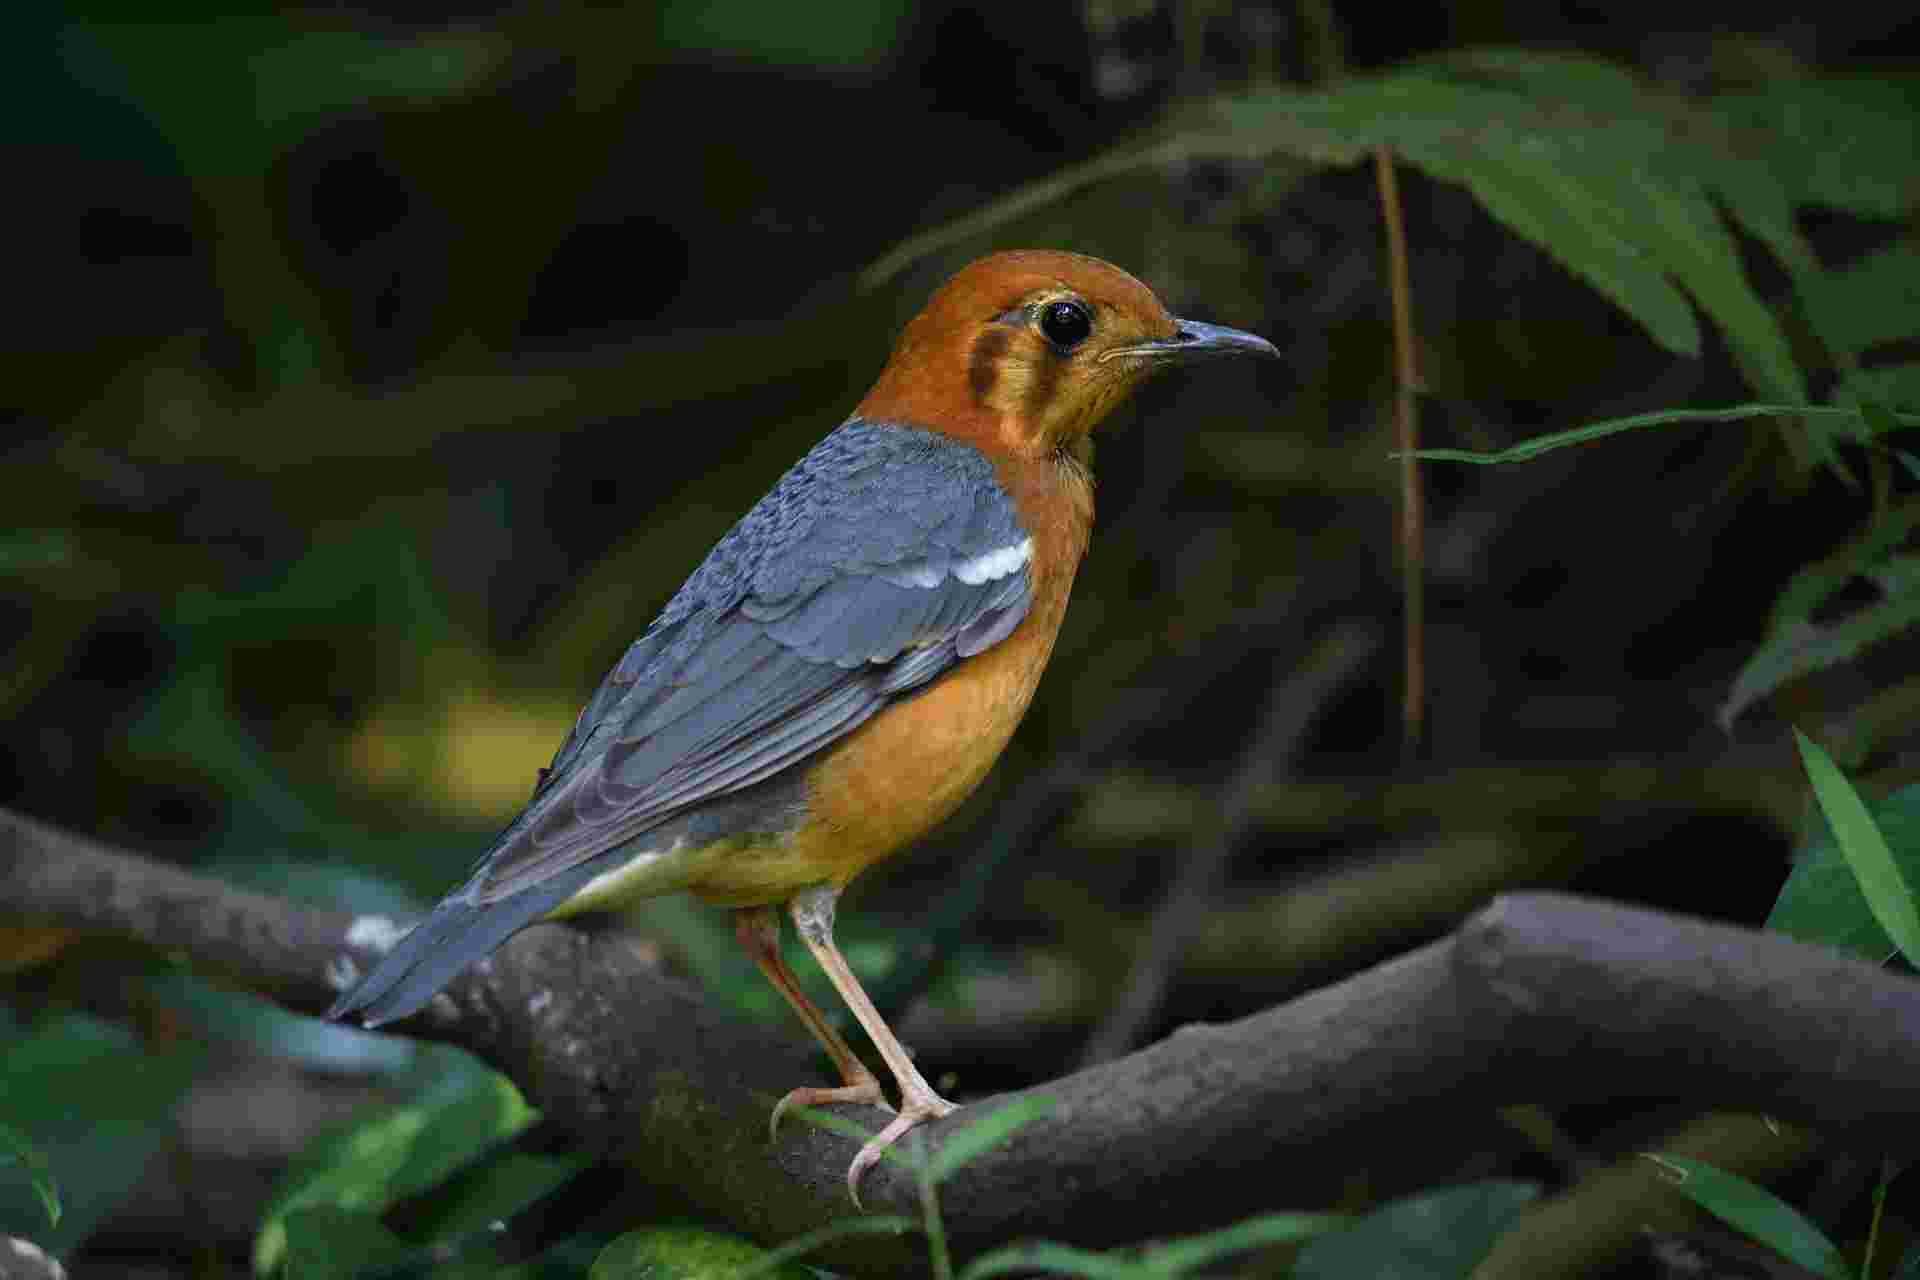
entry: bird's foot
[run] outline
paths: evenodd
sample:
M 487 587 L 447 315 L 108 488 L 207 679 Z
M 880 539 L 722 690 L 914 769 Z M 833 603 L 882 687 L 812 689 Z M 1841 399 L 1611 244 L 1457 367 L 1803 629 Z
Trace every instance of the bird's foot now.
M 893 1109 L 876 1078 L 869 1075 L 863 1080 L 855 1080 L 838 1087 L 798 1087 L 789 1092 L 774 1106 L 769 1122 L 769 1140 L 776 1138 L 782 1118 L 790 1107 L 838 1103 L 863 1103 L 876 1106 L 891 1113 Z
M 846 1177 L 849 1194 L 855 1208 L 864 1211 L 858 1192 L 858 1186 L 865 1172 L 880 1160 L 884 1152 L 905 1133 L 925 1121 L 944 1117 L 958 1110 L 958 1106 L 927 1089 L 910 1091 L 903 1099 L 901 1107 L 893 1120 L 863 1146 L 850 1165 Z

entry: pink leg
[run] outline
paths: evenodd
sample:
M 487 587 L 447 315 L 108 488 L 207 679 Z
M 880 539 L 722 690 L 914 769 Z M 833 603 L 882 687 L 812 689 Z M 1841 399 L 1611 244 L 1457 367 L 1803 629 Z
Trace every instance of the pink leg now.
M 801 937 L 871 1039 L 896 1079 L 902 1099 L 898 1115 L 858 1153 L 847 1173 L 848 1189 L 855 1205 L 859 1207 L 858 1185 L 862 1176 L 899 1137 L 926 1120 L 943 1117 L 958 1109 L 956 1105 L 939 1096 L 920 1074 L 908 1054 L 877 1011 L 833 941 L 832 926 L 839 888 L 825 885 L 796 895 L 789 908 Z
M 761 971 L 786 1000 L 833 1061 L 844 1082 L 842 1088 L 804 1087 L 793 1089 L 777 1103 L 770 1118 L 769 1137 L 776 1133 L 783 1114 L 790 1106 L 837 1102 L 868 1103 L 892 1111 L 877 1080 L 802 989 L 779 951 L 779 917 L 771 907 L 754 907 L 736 911 L 736 936 Z

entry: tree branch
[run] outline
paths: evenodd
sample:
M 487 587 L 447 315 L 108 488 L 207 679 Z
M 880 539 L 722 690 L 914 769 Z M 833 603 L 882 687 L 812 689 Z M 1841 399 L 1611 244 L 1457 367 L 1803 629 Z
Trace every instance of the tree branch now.
M 1448 937 L 1282 1006 L 1231 1024 L 1187 1028 L 1149 1049 L 1045 1085 L 1054 1107 L 945 1183 L 941 1201 L 950 1237 L 960 1255 L 1018 1236 L 1041 1234 L 1098 1246 L 1223 1222 L 1253 1210 L 1328 1204 L 1345 1172 L 1404 1153 L 1409 1131 L 1507 1103 L 1650 1096 L 1753 1109 L 1815 1124 L 1877 1148 L 1920 1141 L 1920 984 L 1835 953 L 1770 934 L 1561 895 L 1515 894 L 1499 898 Z M 513 1078 L 556 1127 L 609 1152 L 637 1177 L 762 1240 L 781 1241 L 850 1211 L 840 1179 L 854 1144 L 830 1132 L 792 1124 L 769 1151 L 764 1124 L 774 1097 L 818 1073 L 799 1041 L 717 1014 L 620 937 L 548 925 L 528 930 L 461 978 L 404 1029 L 475 1050 Z M 0 813 L 0 920 L 113 932 L 180 953 L 306 1013 L 328 1004 L 348 965 L 365 966 L 374 953 L 347 941 L 354 920 L 243 892 Z M 844 1267 L 883 1271 L 920 1266 L 916 1238 L 843 1240 L 828 1254 Z M 882 1162 L 862 1188 L 871 1209 L 915 1213 L 915 1192 L 905 1172 Z M 981 1116 L 991 1100 L 924 1128 L 933 1144 Z M 871 1125 L 875 1116 L 849 1107 L 842 1114 Z

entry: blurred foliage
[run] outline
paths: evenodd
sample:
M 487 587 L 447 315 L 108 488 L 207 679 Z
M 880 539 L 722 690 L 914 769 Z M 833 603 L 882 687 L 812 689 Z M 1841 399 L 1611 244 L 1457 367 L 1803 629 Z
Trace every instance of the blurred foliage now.
M 1469 1276 L 1500 1235 L 1538 1197 L 1539 1187 L 1526 1183 L 1490 1181 L 1423 1193 L 1387 1204 L 1345 1230 L 1313 1240 L 1303 1250 L 1291 1274 L 1301 1280 L 1325 1280 L 1364 1275 L 1387 1280 L 1453 1280 Z
M 290 1167 L 269 1207 L 254 1245 L 253 1262 L 258 1274 L 306 1275 L 293 1264 L 303 1249 L 322 1256 L 340 1231 L 367 1242 L 367 1262 L 392 1261 L 404 1251 L 453 1246 L 469 1238 L 486 1236 L 491 1227 L 552 1190 L 585 1165 L 584 1157 L 524 1154 L 497 1150 L 536 1119 L 511 1083 L 490 1071 L 467 1070 L 451 1073 L 418 1098 L 401 1106 L 381 1107 L 337 1133 L 311 1144 Z M 457 1191 L 411 1227 L 409 1242 L 379 1226 L 379 1215 L 398 1200 L 434 1189 L 458 1173 Z
M 29 1034 L 0 1041 L 0 1123 L 39 1156 L 27 1162 L 0 1164 L 0 1234 L 29 1238 L 57 1256 L 73 1249 L 119 1204 L 168 1135 L 170 1110 L 188 1088 L 205 1059 L 204 1046 L 185 1040 L 164 1046 L 138 1046 L 124 1030 L 79 1014 L 49 1020 Z M 48 1181 L 57 1180 L 62 1208 L 57 1221 L 48 1225 L 42 1198 Z
M 607 1245 L 594 1261 L 588 1280 L 706 1280 L 711 1276 L 756 1274 L 772 1280 L 809 1280 L 818 1273 L 794 1261 L 766 1266 L 770 1251 L 738 1237 L 690 1225 L 686 1226 L 658 1226 L 624 1234 Z

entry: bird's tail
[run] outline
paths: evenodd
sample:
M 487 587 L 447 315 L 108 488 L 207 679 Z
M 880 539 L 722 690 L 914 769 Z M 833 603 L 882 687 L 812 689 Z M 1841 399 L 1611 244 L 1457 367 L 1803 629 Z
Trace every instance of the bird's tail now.
M 324 1016 L 337 1019 L 357 1014 L 362 1025 L 371 1028 L 403 1018 L 418 1010 L 469 964 L 487 955 L 515 932 L 548 913 L 590 877 L 577 873 L 558 876 L 500 901 L 484 902 L 461 891 L 449 896 L 411 930 L 374 967 L 336 1000 Z

